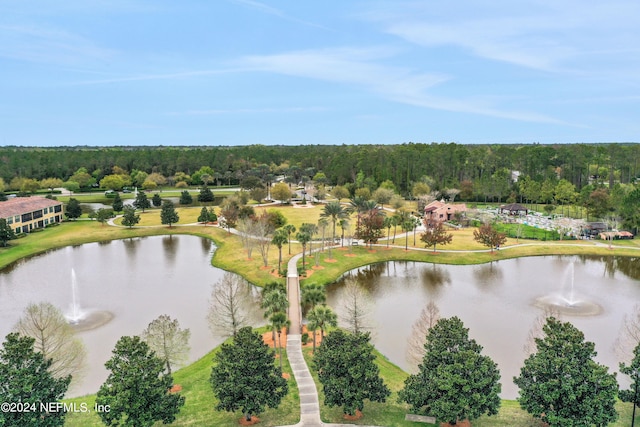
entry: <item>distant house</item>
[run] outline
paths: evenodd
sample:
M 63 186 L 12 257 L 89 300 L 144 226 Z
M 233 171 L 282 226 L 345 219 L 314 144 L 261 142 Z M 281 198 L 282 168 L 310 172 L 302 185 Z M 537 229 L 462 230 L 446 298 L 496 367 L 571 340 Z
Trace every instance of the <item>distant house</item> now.
M 586 237 L 593 238 L 597 237 L 600 233 L 605 232 L 608 230 L 607 224 L 602 222 L 593 222 L 586 224 L 583 228 L 583 232 L 582 234 Z
M 450 204 L 443 201 L 433 201 L 425 207 L 424 214 L 425 226 L 430 227 L 438 222 L 454 220 L 457 213 L 464 215 L 467 209 L 465 203 L 455 204 Z
M 0 203 L 0 218 L 6 219 L 8 225 L 12 227 L 16 233 L 27 233 L 36 228 L 42 228 L 53 223 L 60 223 L 63 219 L 63 206 L 62 202 L 41 197 L 16 197 Z

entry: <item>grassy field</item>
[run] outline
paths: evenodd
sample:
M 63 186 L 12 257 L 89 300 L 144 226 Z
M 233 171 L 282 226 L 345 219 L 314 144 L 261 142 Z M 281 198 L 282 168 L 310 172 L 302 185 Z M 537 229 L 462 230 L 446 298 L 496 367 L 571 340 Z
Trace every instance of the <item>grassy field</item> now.
M 391 389 L 392 393 L 385 403 L 365 402 L 363 417 L 356 421 L 344 421 L 342 409 L 337 407 L 331 408 L 324 406 L 324 395 L 316 372 L 313 368 L 311 348 L 304 348 L 303 353 L 318 389 L 322 422 L 331 423 L 346 423 L 358 425 L 374 425 L 390 427 L 401 427 L 436 426 L 440 424 L 430 424 L 405 421 L 404 416 L 411 412 L 408 405 L 397 401 L 398 391 L 402 389 L 408 374 L 395 365 L 389 362 L 383 355 L 376 351 L 376 363 L 380 370 L 380 374 L 387 386 Z M 544 427 L 543 423 L 532 417 L 525 411 L 521 409 L 517 401 L 513 400 L 502 400 L 498 415 L 491 416 L 483 416 L 472 422 L 473 427 Z M 614 423 L 610 424 L 611 427 L 623 427 L 629 425 L 632 413 L 632 404 L 619 402 L 615 405 L 620 418 Z M 636 414 L 636 421 L 640 421 L 640 414 Z
M 172 426 L 216 427 L 237 425 L 241 414 L 218 411 L 214 409 L 217 402 L 213 394 L 209 381 L 211 372 L 213 355 L 219 350 L 216 348 L 199 360 L 188 366 L 181 369 L 174 373 L 174 383 L 182 386 L 181 394 L 186 398 L 185 403 Z M 283 352 L 283 371 L 291 375 L 288 380 L 289 392 L 277 409 L 268 409 L 260 416 L 260 426 L 273 426 L 294 424 L 300 420 L 299 392 L 285 352 Z M 65 427 L 97 427 L 104 426 L 96 412 L 89 413 L 71 413 L 66 418 Z M 77 404 L 86 403 L 89 408 L 94 408 L 95 395 L 90 395 L 66 400 L 64 402 Z
M 387 249 L 385 240 L 371 250 L 364 247 L 335 249 L 330 260 L 327 251 L 318 255 L 319 270 L 310 267 L 308 276 L 302 280 L 326 284 L 331 283 L 344 272 L 363 265 L 390 260 L 402 260 L 454 264 L 473 264 L 524 256 L 581 254 L 639 256 L 640 241 L 613 241 L 613 249 L 608 249 L 608 242 L 587 241 L 539 242 L 509 239 L 501 251 L 490 252 L 473 240 L 473 229 L 454 230 L 452 244 L 432 250 L 413 250 L 413 235 L 396 238 L 395 245 Z M 271 246 L 266 269 L 257 250 L 248 258 L 239 238 L 217 227 L 196 225 L 167 227 L 160 226 L 125 228 L 102 225 L 94 221 L 72 221 L 34 233 L 12 242 L 8 248 L 0 248 L 0 268 L 32 255 L 56 248 L 92 242 L 134 237 L 173 234 L 190 234 L 212 239 L 218 247 L 212 260 L 215 266 L 238 273 L 256 285 L 263 285 L 274 280 L 285 281 L 276 274 L 278 250 Z M 175 373 L 175 381 L 182 385 L 188 402 L 176 424 L 182 426 L 235 425 L 239 416 L 213 411 L 213 397 L 207 383 L 210 370 L 211 354 Z M 394 396 L 384 404 L 367 405 L 362 423 L 394 426 L 425 425 L 404 422 L 406 407 L 396 403 Z M 540 426 L 537 422 L 524 413 L 514 401 L 504 401 L 498 417 L 482 418 L 474 422 L 474 426 Z M 295 423 L 299 417 L 297 389 L 290 394 L 279 410 L 265 413 L 261 425 L 274 425 Z M 322 208 L 297 209 L 292 207 L 273 207 L 288 217 L 290 222 L 297 226 L 303 222 L 316 222 Z M 407 374 L 378 355 L 378 363 L 385 379 L 396 393 Z M 96 426 L 101 425 L 96 415 L 72 414 L 68 419 L 67 426 Z M 628 425 L 631 414 L 631 405 L 619 403 L 617 407 L 622 418 L 612 426 Z M 191 219 L 199 214 L 200 208 L 179 208 L 182 223 L 196 222 Z M 323 419 L 340 422 L 341 414 L 339 410 L 323 408 Z M 159 225 L 159 214 L 156 209 L 142 215 L 149 225 Z M 73 402 L 84 402 L 93 407 L 93 396 L 69 400 Z M 283 246 L 283 264 L 289 260 L 288 247 Z M 300 244 L 292 244 L 292 255 L 301 252 Z M 451 250 L 482 250 L 482 252 L 446 252 Z M 307 262 L 308 268 L 315 264 L 313 255 Z M 408 243 L 409 251 L 405 251 L 404 244 Z M 417 248 L 422 247 L 417 239 Z

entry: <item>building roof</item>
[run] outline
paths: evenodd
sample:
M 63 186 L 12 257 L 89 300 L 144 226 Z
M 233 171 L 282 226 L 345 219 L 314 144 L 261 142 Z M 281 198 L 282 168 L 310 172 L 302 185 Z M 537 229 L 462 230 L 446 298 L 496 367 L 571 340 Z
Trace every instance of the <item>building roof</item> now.
M 528 211 L 528 209 L 522 205 L 517 203 L 513 203 L 509 204 L 505 204 L 500 207 L 501 210 L 514 211 Z
M 41 209 L 62 204 L 62 202 L 42 197 L 16 197 L 0 203 L 0 218 L 7 218 L 13 216 L 31 212 Z

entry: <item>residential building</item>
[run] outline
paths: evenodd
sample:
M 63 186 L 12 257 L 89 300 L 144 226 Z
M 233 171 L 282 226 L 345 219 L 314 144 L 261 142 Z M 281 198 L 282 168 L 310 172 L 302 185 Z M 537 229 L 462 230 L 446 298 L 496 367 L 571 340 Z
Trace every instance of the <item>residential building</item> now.
M 465 203 L 453 204 L 447 203 L 443 201 L 438 201 L 436 200 L 427 205 L 424 211 L 425 225 L 430 227 L 438 222 L 454 220 L 457 213 L 464 215 L 467 209 Z
M 34 197 L 16 197 L 0 203 L 0 218 L 6 219 L 8 225 L 11 226 L 16 233 L 27 233 L 36 228 L 42 228 L 53 223 L 60 223 L 63 219 L 63 206 L 62 202 L 41 197 L 32 196 Z

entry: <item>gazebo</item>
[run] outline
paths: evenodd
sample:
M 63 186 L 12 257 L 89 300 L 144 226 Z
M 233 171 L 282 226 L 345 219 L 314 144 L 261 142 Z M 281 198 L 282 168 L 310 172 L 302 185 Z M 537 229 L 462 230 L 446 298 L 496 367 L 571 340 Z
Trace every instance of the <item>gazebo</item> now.
M 528 209 L 521 205 L 521 204 L 516 203 L 512 203 L 510 204 L 502 205 L 500 208 L 500 213 L 507 213 L 510 215 L 521 215 L 524 213 L 525 216 L 528 212 Z

